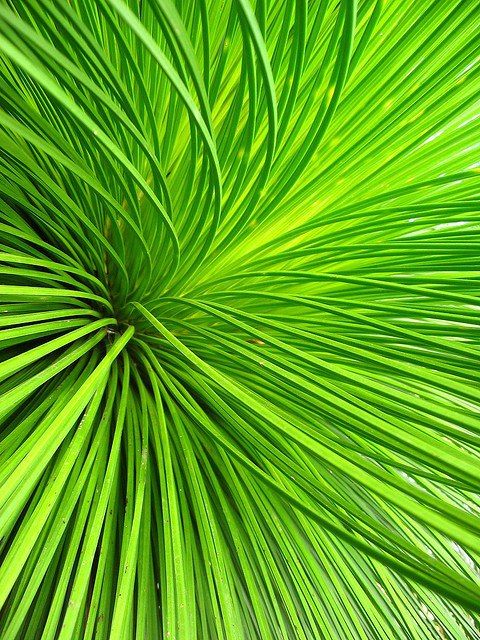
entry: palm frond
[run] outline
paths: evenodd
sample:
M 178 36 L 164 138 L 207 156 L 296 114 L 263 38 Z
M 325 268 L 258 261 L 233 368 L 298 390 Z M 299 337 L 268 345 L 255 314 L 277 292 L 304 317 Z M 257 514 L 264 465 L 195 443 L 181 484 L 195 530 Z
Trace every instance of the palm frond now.
M 473 639 L 480 637 L 480 396 L 478 374 L 480 357 L 479 184 L 479 4 L 473 0 L 406 2 L 374 0 L 67 0 L 1 0 L 0 11 L 0 639 L 196 640 Z

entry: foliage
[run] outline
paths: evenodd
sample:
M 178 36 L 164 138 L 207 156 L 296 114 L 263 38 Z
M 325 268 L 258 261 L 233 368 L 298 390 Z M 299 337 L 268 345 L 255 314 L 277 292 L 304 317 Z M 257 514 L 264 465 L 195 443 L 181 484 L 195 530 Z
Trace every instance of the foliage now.
M 128 0 L 2 0 L 0 7 L 0 568 L 1 640 L 174 638 L 178 640 L 455 639 L 478 638 L 480 605 L 479 306 L 478 30 L 480 6 L 475 0 L 339 0 Z

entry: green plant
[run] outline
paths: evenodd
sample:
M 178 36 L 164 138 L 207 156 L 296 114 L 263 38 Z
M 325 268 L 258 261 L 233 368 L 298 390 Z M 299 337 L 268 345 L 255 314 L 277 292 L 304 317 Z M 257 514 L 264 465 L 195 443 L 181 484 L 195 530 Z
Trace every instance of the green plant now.
M 175 639 L 179 640 L 458 639 L 479 638 L 480 580 L 479 418 L 478 107 L 480 5 L 474 0 L 455 1 L 201 0 L 3 0 L 0 4 L 0 568 L 0 639 Z

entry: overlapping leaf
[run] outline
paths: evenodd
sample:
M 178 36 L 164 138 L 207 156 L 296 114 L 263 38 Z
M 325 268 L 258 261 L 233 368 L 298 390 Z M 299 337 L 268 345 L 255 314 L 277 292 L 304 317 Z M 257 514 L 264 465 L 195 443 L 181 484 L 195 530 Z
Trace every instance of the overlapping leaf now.
M 479 637 L 480 585 L 480 440 L 479 343 L 480 273 L 477 267 L 479 210 L 479 5 L 475 1 L 420 2 L 268 0 L 68 0 L 2 1 L 0 9 L 0 639 L 154 639 L 473 639 Z

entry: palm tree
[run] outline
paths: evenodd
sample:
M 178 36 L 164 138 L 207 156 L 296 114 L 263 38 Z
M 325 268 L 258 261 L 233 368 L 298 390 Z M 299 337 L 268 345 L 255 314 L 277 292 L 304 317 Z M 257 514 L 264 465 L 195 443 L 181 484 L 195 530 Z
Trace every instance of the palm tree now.
M 480 638 L 480 533 L 479 246 L 479 2 L 465 0 L 1 0 L 0 9 L 0 639 L 225 640 L 458 640 Z

